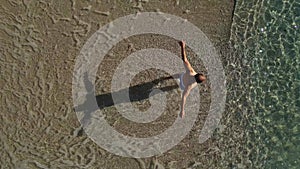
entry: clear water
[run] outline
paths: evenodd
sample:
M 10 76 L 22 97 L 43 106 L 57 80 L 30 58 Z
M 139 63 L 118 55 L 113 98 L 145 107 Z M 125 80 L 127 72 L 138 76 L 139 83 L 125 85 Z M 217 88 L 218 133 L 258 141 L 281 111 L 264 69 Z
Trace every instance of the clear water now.
M 261 0 L 239 0 L 236 5 L 234 20 L 232 30 L 231 41 L 234 47 L 234 56 L 240 58 L 239 66 L 242 70 L 240 86 L 243 90 L 240 95 L 242 105 L 240 109 L 242 115 L 240 120 L 244 127 L 243 132 L 241 132 L 245 137 L 243 150 L 239 151 L 239 156 L 243 156 L 238 163 L 237 168 L 241 168 L 244 166 L 251 166 L 255 168 L 300 168 L 300 81 L 300 0 L 295 0 L 277 1 L 269 0 L 265 1 Z M 237 109 L 232 113 L 237 113 Z M 243 151 L 245 155 L 241 154 Z

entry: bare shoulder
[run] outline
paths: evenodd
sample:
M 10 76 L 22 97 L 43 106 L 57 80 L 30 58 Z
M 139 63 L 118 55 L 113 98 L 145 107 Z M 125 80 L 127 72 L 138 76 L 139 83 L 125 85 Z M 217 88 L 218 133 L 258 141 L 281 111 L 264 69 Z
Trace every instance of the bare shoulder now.
M 190 91 L 191 90 L 197 86 L 197 83 L 192 83 L 186 87 L 186 90 Z
M 192 69 L 188 72 L 189 76 L 191 76 L 192 77 L 196 75 L 198 73 L 193 69 Z
M 195 84 L 194 82 L 191 86 L 193 87 L 191 87 L 192 89 L 196 87 L 197 85 L 196 81 Z

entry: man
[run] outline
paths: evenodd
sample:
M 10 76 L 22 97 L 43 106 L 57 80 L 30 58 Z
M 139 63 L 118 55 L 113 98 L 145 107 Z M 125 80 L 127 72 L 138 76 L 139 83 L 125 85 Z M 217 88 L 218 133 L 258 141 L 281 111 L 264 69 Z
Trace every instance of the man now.
M 182 73 L 179 77 L 180 81 L 180 86 L 181 90 L 183 90 L 181 105 L 180 117 L 183 118 L 185 114 L 184 107 L 186 102 L 186 98 L 187 98 L 190 92 L 193 88 L 197 86 L 197 83 L 201 83 L 205 81 L 206 79 L 206 78 L 202 73 L 198 73 L 193 69 L 191 65 L 187 59 L 185 48 L 185 42 L 183 41 L 181 41 L 180 45 L 181 43 L 182 58 L 184 65 L 186 71 Z

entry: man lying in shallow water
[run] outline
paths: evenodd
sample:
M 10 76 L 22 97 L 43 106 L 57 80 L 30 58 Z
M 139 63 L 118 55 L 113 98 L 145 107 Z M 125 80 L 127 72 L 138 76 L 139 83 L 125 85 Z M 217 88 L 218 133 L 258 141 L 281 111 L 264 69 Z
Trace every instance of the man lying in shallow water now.
M 181 105 L 180 117 L 183 118 L 185 114 L 184 107 L 186 102 L 186 98 L 187 98 L 190 92 L 193 88 L 197 86 L 197 83 L 201 83 L 205 81 L 206 79 L 206 77 L 201 73 L 197 73 L 192 67 L 187 58 L 185 48 L 185 42 L 181 40 L 180 45 L 181 43 L 182 58 L 184 65 L 186 71 L 181 74 L 178 78 L 180 79 L 180 87 L 183 92 L 182 96 Z

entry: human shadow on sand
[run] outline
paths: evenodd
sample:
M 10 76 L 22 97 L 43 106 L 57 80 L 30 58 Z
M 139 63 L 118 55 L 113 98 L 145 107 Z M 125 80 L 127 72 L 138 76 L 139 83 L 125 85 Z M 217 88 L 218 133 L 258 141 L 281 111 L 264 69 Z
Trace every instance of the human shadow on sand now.
M 74 108 L 76 112 L 84 112 L 84 116 L 82 117 L 80 121 L 83 126 L 89 123 L 91 118 L 91 113 L 92 113 L 98 109 L 102 109 L 106 107 L 114 106 L 114 105 L 122 103 L 131 102 L 141 101 L 149 98 L 150 92 L 152 96 L 161 93 L 161 92 L 170 91 L 174 89 L 178 88 L 178 84 L 174 85 L 157 88 L 154 88 L 158 83 L 168 79 L 175 78 L 179 77 L 177 76 L 179 75 L 174 75 L 172 76 L 159 78 L 152 81 L 137 85 L 129 87 L 129 100 L 124 98 L 119 98 L 118 97 L 117 102 L 113 100 L 112 93 L 107 93 L 95 96 L 95 94 L 93 84 L 88 78 L 88 74 L 86 72 L 84 75 L 84 83 L 87 93 L 84 103 Z M 128 88 L 126 89 L 122 89 L 113 93 L 115 94 L 119 96 L 124 96 L 128 93 Z M 158 92 L 153 92 L 152 93 L 153 89 L 160 89 L 158 90 L 154 90 Z

